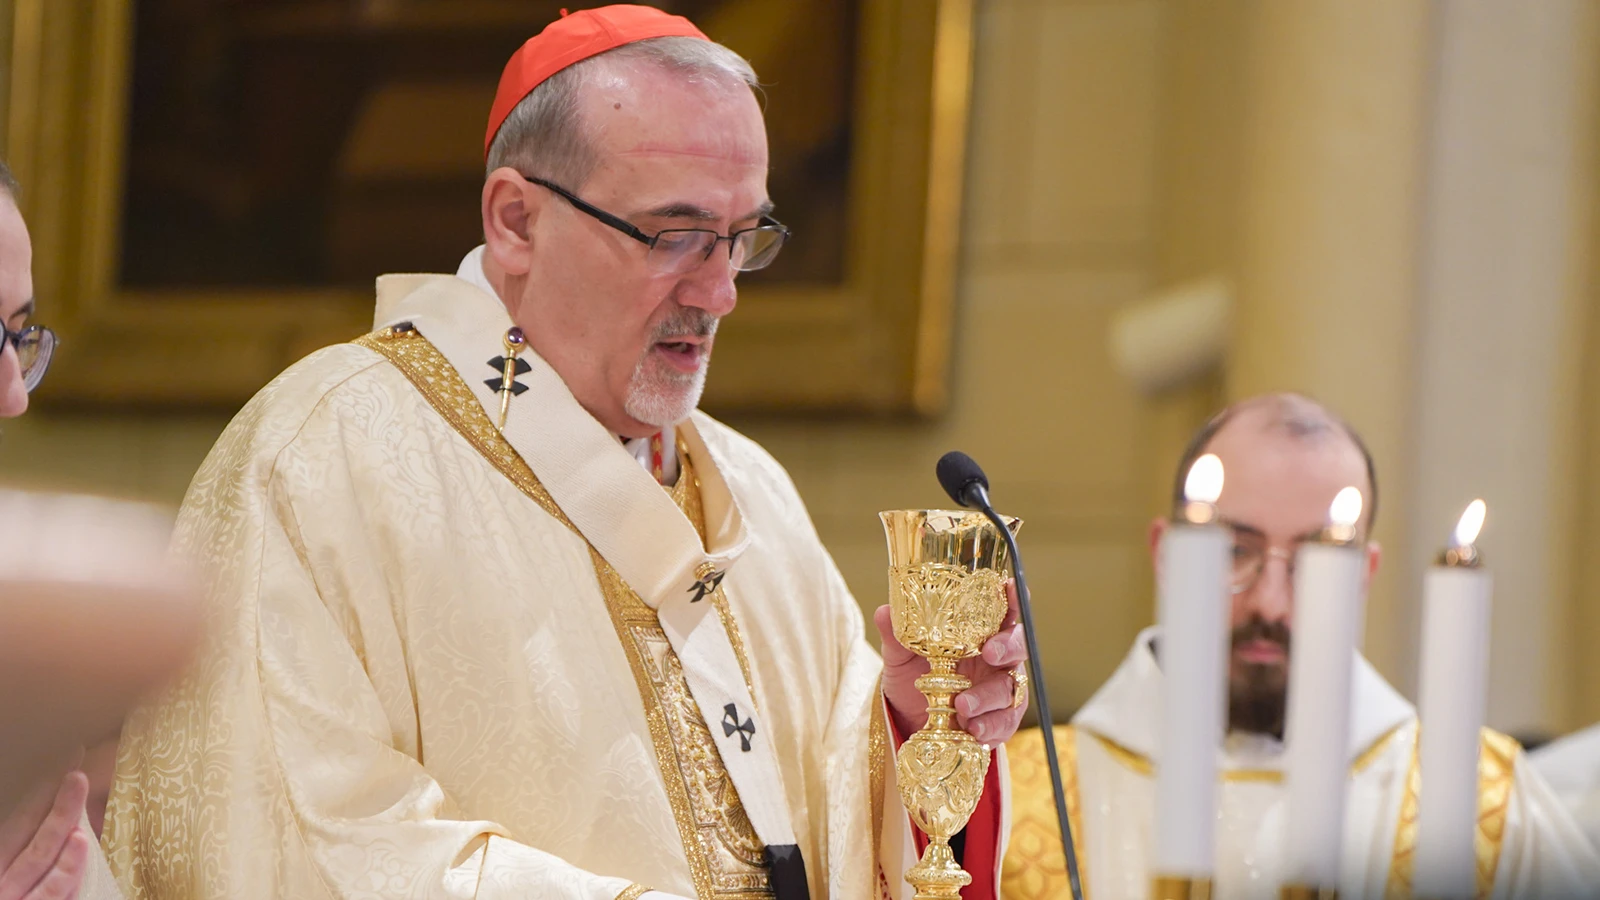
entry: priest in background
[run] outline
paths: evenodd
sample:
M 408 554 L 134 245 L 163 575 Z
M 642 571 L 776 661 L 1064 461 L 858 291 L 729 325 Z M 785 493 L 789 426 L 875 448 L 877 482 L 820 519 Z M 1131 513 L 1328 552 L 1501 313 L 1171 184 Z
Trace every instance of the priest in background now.
M 679 18 L 646 7 L 613 6 L 565 16 L 527 43 L 509 63 L 490 116 L 481 210 L 485 241 L 450 275 L 380 278 L 374 333 L 298 362 L 255 397 L 230 425 L 197 475 L 180 514 L 176 545 L 209 570 L 211 638 L 184 684 L 127 722 L 106 826 L 113 867 L 126 893 L 139 900 L 267 900 L 271 898 L 831 898 L 910 897 L 902 878 L 918 842 L 893 788 L 894 739 L 925 723 L 916 662 L 886 635 L 887 668 L 865 639 L 863 619 L 784 470 L 754 443 L 696 410 L 720 318 L 734 311 L 736 274 L 768 265 L 788 235 L 770 215 L 767 142 L 750 64 Z M 964 725 L 997 748 L 1021 720 L 1013 671 L 1025 657 L 1015 626 L 989 642 L 958 705 Z M 969 898 L 996 896 L 1003 825 L 1001 758 L 963 839 Z
M 1278 897 L 1286 802 L 1283 732 L 1293 627 L 1292 565 L 1298 544 L 1322 531 L 1333 498 L 1344 486 L 1359 485 L 1368 501 L 1361 532 L 1370 535 L 1378 497 L 1374 463 L 1358 435 L 1333 413 L 1304 397 L 1281 393 L 1240 402 L 1212 419 L 1192 440 L 1178 468 L 1173 502 L 1181 502 L 1185 477 L 1194 460 L 1208 452 L 1219 456 L 1227 475 L 1217 514 L 1234 532 L 1228 726 L 1221 763 L 1214 896 L 1231 900 Z M 1145 900 L 1149 894 L 1156 769 L 1166 749 L 1158 747 L 1162 636 L 1153 627 L 1140 634 L 1122 665 L 1066 726 L 1055 728 L 1085 893 L 1094 900 Z M 1349 788 L 1339 890 L 1342 899 L 1410 896 L 1418 791 L 1416 710 L 1362 658 L 1356 659 Z M 1477 884 L 1479 897 L 1575 898 L 1600 895 L 1600 859 L 1514 740 L 1485 730 L 1481 749 Z M 1003 871 L 1004 898 L 1064 897 L 1065 881 L 1050 784 L 1038 731 L 1030 729 L 1010 742 L 1015 820 Z M 1158 519 L 1150 531 L 1152 556 L 1169 522 Z M 1380 561 L 1379 547 L 1368 543 L 1368 580 Z

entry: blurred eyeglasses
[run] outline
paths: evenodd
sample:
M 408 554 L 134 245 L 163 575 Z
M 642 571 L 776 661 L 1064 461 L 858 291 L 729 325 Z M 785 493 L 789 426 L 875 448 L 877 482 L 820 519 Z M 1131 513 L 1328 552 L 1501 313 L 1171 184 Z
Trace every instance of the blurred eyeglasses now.
M 527 181 L 545 188 L 560 196 L 576 209 L 648 246 L 648 265 L 655 271 L 667 274 L 683 274 L 707 261 L 721 242 L 728 241 L 731 264 L 736 271 L 747 272 L 765 268 L 775 259 L 790 234 L 786 226 L 767 216 L 762 217 L 757 226 L 722 235 L 709 229 L 669 229 L 650 235 L 624 219 L 585 202 L 570 192 L 546 180 L 524 175 Z
M 1233 594 L 1242 594 L 1254 587 L 1265 569 L 1268 559 L 1275 558 L 1283 560 L 1286 568 L 1286 576 L 1292 580 L 1295 564 L 1294 551 L 1269 546 L 1257 536 L 1236 532 L 1231 557 L 1230 587 Z
M 8 344 L 16 351 L 26 391 L 32 392 L 41 381 L 48 367 L 58 342 L 55 334 L 48 328 L 38 325 L 27 326 L 19 331 L 11 331 L 0 322 L 0 354 Z

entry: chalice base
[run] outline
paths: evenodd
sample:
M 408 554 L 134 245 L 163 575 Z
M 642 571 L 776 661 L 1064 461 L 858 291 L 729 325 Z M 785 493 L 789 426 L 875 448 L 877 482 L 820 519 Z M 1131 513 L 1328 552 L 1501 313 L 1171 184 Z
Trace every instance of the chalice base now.
M 958 900 L 961 888 L 971 883 L 972 878 L 955 860 L 952 850 L 947 843 L 930 843 L 922 859 L 905 873 L 906 880 L 916 888 L 915 900 Z

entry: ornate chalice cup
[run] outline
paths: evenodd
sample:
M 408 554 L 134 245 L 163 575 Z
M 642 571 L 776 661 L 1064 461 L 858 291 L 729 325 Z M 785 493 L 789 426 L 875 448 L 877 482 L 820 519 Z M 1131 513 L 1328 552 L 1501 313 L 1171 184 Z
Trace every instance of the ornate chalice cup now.
M 979 655 L 985 642 L 999 631 L 1008 611 L 1003 572 L 1009 565 L 1009 551 L 998 528 L 980 512 L 936 510 L 900 510 L 879 513 L 886 532 L 890 561 L 889 578 L 893 633 L 903 645 L 929 661 L 931 671 L 917 680 L 916 686 L 928 699 L 928 724 L 903 744 L 896 765 L 901 800 L 917 825 L 931 839 L 921 859 L 905 875 L 920 900 L 955 899 L 972 878 L 955 860 L 948 840 L 965 826 L 980 799 L 989 764 L 989 748 L 953 724 L 953 698 L 971 685 L 970 679 L 955 672 L 957 661 Z M 1022 523 L 1018 519 L 1003 517 L 1013 535 Z

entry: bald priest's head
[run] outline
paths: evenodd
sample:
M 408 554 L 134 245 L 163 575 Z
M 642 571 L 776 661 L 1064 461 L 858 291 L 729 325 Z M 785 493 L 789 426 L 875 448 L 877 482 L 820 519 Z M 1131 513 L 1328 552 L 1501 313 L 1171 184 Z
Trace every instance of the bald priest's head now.
M 1283 735 L 1294 606 L 1293 565 L 1298 545 L 1323 531 L 1334 496 L 1350 484 L 1361 488 L 1365 502 L 1359 533 L 1368 540 L 1367 583 L 1379 564 L 1380 548 L 1369 539 L 1378 504 L 1376 475 L 1372 457 L 1359 435 L 1342 419 L 1322 405 L 1298 394 L 1278 393 L 1243 400 L 1218 413 L 1194 435 L 1178 465 L 1174 486 L 1174 509 L 1182 506 L 1185 480 L 1192 464 L 1206 452 L 1220 457 L 1226 477 L 1217 508 L 1219 519 L 1233 531 L 1229 724 L 1231 730 Z M 1151 525 L 1150 544 L 1153 560 L 1169 521 L 1161 518 Z

